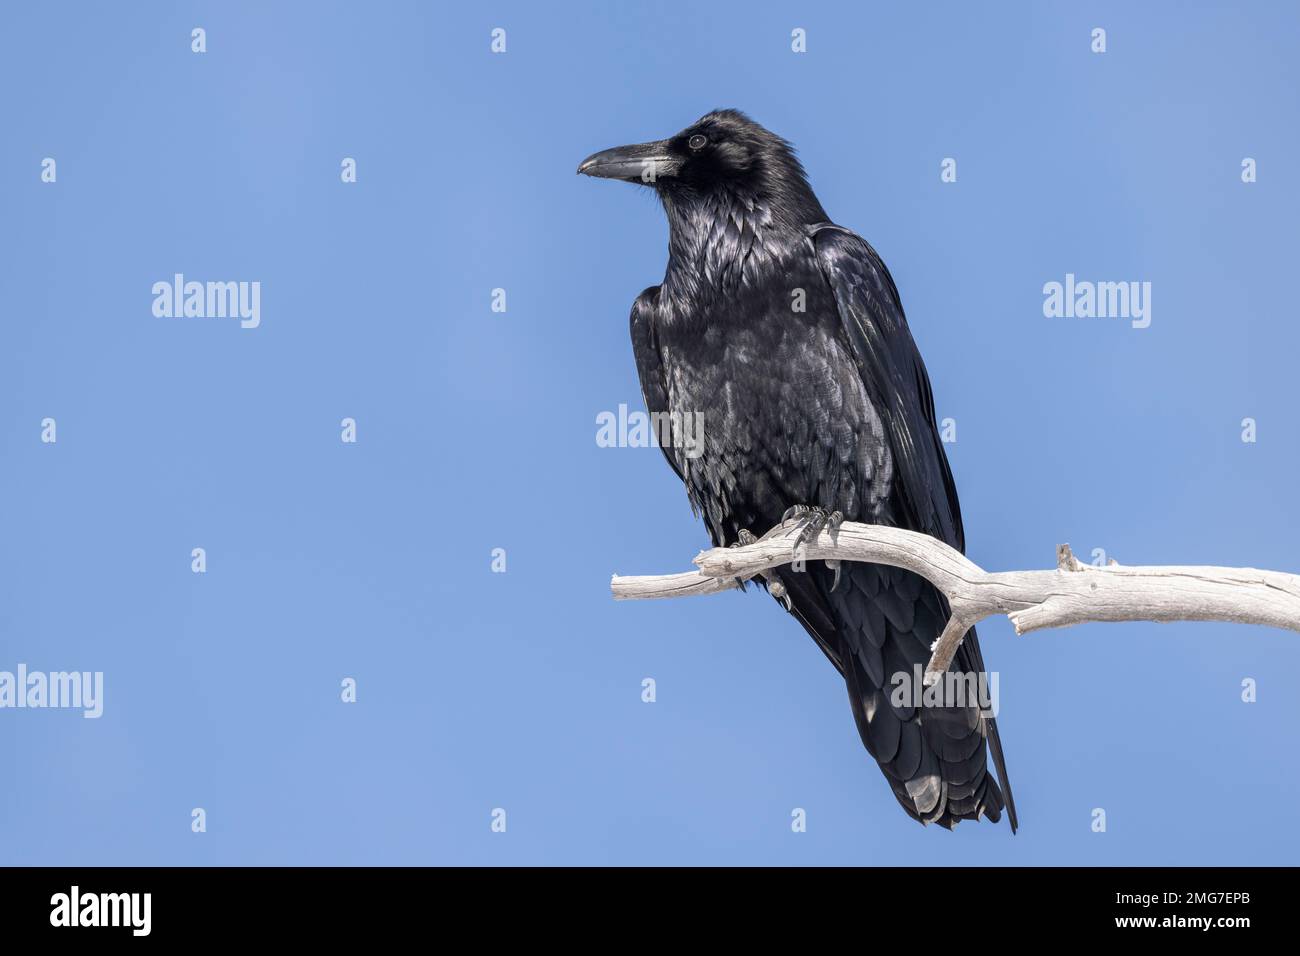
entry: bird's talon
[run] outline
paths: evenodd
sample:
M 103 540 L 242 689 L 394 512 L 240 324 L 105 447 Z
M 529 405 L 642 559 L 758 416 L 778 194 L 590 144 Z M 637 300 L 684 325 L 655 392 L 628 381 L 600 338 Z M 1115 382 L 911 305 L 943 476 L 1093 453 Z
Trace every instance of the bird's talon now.
M 739 548 L 757 542 L 759 539 L 751 532 L 747 529 L 740 529 L 738 532 L 738 540 L 727 547 L 731 549 Z M 734 579 L 737 588 L 743 591 L 747 591 L 747 583 L 745 579 L 736 576 Z
M 796 546 L 801 545 L 806 545 L 816 539 L 826 525 L 829 516 L 825 509 L 815 507 L 807 510 L 806 520 L 799 535 Z
M 811 509 L 805 505 L 794 505 L 787 509 L 784 513 L 781 520 L 782 527 L 790 521 L 797 521 L 805 516 Z

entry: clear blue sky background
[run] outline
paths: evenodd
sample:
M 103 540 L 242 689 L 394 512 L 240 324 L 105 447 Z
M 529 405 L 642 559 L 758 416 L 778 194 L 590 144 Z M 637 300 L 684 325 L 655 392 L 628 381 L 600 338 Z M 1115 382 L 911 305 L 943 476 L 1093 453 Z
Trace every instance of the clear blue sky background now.
M 0 711 L 0 863 L 709 863 L 1296 863 L 1300 642 L 1283 631 L 1207 624 L 1086 626 L 1017 639 L 1004 619 L 981 626 L 986 659 L 1001 674 L 1001 724 L 1023 825 L 922 829 L 903 815 L 857 738 L 840 679 L 797 625 L 761 594 L 635 605 L 610 600 L 609 574 L 680 571 L 707 539 L 657 450 L 597 448 L 595 415 L 641 401 L 626 330 L 631 299 L 663 275 L 666 225 L 647 191 L 573 175 L 588 152 L 672 133 L 713 107 L 738 106 L 797 144 L 826 209 L 875 244 L 891 268 L 957 443 L 950 445 L 972 558 L 990 569 L 1049 567 L 1058 541 L 1132 563 L 1209 563 L 1297 570 L 1296 245 L 1300 11 L 1291 3 L 831 3 L 307 4 L 300 3 L 7 4 L 0 27 L 3 321 L 0 325 L 0 669 L 103 670 L 106 712 L 98 722 L 68 711 Z M 261 281 L 262 326 L 153 317 L 150 286 L 178 271 L 194 279 Z M 1153 324 L 1043 318 L 1042 285 L 1065 276 L 1153 282 Z M 342 157 L 358 159 L 359 183 L 340 183 Z M 508 53 L 489 53 L 489 31 L 507 29 Z M 942 158 L 958 159 L 958 183 L 940 183 Z M 207 549 L 208 573 L 190 573 L 191 548 Z M 357 444 L 339 441 L 342 417 L 358 420 Z M 207 54 L 190 53 L 192 27 L 207 29 Z M 507 288 L 508 313 L 489 311 L 492 288 Z M 340 680 L 357 679 L 359 702 L 340 702 Z M 57 418 L 58 444 L 40 443 L 44 417 Z M 492 808 L 508 810 L 507 833 L 489 832 Z M 808 53 L 790 52 L 792 28 L 808 30 Z M 1089 52 L 1095 26 L 1108 30 L 1108 53 Z M 791 833 L 791 808 L 807 810 L 808 833 Z M 1240 441 L 1242 418 L 1258 420 L 1258 443 Z M 45 156 L 57 159 L 58 183 L 39 182 Z M 494 547 L 507 548 L 508 573 L 490 572 Z M 1240 182 L 1245 156 L 1258 160 L 1259 182 Z M 190 832 L 193 807 L 208 811 L 208 832 Z M 1258 703 L 1239 700 L 1245 677 L 1258 680 Z M 641 703 L 642 678 L 657 680 L 658 702 Z M 1106 808 L 1108 832 L 1091 832 L 1094 807 Z

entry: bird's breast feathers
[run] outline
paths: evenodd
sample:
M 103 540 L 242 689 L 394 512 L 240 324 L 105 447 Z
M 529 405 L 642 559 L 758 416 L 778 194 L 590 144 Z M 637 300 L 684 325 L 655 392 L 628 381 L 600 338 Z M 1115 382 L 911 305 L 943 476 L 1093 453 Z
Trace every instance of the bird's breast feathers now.
M 712 514 L 736 516 L 738 527 L 769 528 L 791 504 L 810 504 L 841 511 L 851 520 L 881 520 L 892 478 L 892 463 L 880 416 L 869 400 L 842 331 L 834 303 L 819 277 L 790 277 L 793 281 L 762 293 L 741 289 L 730 302 L 721 302 L 689 328 L 668 321 L 659 341 L 670 413 L 701 422 L 701 448 L 694 459 L 680 454 L 676 457 L 694 503 L 709 519 Z

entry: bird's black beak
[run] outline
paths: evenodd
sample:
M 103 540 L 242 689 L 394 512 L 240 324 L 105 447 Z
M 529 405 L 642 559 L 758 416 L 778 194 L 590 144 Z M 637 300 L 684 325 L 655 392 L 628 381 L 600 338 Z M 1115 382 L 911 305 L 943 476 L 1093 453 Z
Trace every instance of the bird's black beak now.
M 647 143 L 618 147 L 597 152 L 584 160 L 577 169 L 577 173 L 599 178 L 606 178 L 652 185 L 659 179 L 675 176 L 680 168 L 681 162 L 672 152 L 667 141 L 656 141 Z

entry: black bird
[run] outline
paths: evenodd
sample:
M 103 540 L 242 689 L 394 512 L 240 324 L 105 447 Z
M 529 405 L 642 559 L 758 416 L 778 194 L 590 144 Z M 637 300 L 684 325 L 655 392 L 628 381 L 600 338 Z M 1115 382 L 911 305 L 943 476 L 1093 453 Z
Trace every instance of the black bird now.
M 578 173 L 648 185 L 658 193 L 669 222 L 669 258 L 663 282 L 640 293 L 631 310 L 631 336 L 645 403 L 651 413 L 702 414 L 703 451 L 693 457 L 664 441 L 664 452 L 717 547 L 751 539 L 783 521 L 793 510 L 812 531 L 845 519 L 921 531 L 965 550 L 956 489 L 936 426 L 930 381 L 906 323 L 898 291 L 885 265 L 866 240 L 829 221 L 789 143 L 733 109 L 713 112 L 669 139 L 601 151 L 581 162 Z M 834 568 L 811 561 L 802 574 L 785 567 L 774 573 L 786 605 L 844 677 L 859 733 L 907 814 L 951 828 L 962 819 L 999 819 L 1005 804 L 1014 833 L 1017 821 L 995 721 L 973 706 L 914 706 L 914 700 L 891 700 L 894 677 L 924 666 L 949 614 L 945 598 L 923 578 L 900 569 L 857 562 Z M 985 673 L 974 629 L 968 633 L 952 666 L 961 673 Z M 1005 793 L 986 768 L 986 740 Z

